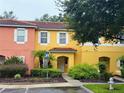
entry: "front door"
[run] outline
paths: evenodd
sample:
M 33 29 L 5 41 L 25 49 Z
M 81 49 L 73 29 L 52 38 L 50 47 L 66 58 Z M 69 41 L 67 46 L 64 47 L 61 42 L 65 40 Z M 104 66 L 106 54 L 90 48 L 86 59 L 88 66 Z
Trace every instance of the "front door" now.
M 67 68 L 67 65 L 68 61 L 67 63 L 68 59 L 67 57 L 58 57 L 57 62 L 57 68 L 62 72 L 66 72 Z

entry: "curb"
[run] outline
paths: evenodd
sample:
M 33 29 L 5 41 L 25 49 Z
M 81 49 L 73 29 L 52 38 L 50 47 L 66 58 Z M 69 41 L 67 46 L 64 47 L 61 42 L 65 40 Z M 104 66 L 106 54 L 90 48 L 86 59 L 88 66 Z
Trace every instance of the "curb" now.
M 87 88 L 82 85 L 81 88 L 85 90 L 86 92 L 90 93 L 94 93 L 94 92 Z

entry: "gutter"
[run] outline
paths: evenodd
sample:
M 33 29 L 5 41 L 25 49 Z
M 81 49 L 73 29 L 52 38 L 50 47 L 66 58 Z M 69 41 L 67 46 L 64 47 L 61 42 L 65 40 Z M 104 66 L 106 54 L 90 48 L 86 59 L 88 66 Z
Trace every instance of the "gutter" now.
M 27 27 L 36 28 L 37 30 L 37 26 L 32 26 L 20 25 L 4 25 L 0 24 L 0 27 L 22 27 L 29 28 Z

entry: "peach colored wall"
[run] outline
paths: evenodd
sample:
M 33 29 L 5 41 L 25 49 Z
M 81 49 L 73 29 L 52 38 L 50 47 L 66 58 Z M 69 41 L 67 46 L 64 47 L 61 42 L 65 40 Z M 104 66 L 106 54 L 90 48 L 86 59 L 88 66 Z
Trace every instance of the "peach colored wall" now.
M 28 31 L 28 41 L 24 44 L 17 44 L 14 40 L 14 30 L 17 28 L 11 27 L 0 27 L 0 55 L 3 55 L 7 57 L 14 56 L 25 56 L 25 63 L 28 65 L 29 69 L 32 69 L 34 64 L 33 61 L 32 51 L 34 50 L 35 34 L 35 29 L 31 28 L 26 28 Z

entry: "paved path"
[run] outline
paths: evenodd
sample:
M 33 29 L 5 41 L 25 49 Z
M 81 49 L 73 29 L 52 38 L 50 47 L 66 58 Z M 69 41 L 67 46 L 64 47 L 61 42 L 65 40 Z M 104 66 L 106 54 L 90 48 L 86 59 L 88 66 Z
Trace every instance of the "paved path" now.
M 89 91 L 88 92 L 86 88 L 82 86 L 82 82 L 81 82 L 77 80 L 75 80 L 70 77 L 66 74 L 63 74 L 63 78 L 68 82 L 62 83 L 58 83 L 44 84 L 40 84 L 24 85 L 8 85 L 0 84 L 0 93 L 93 93 Z M 61 89 L 61 88 L 65 88 L 66 89 Z M 73 89 L 73 88 L 77 88 L 78 89 Z M 52 88 L 54 89 L 51 89 Z
M 64 74 L 62 75 L 65 80 L 70 84 L 78 87 L 82 86 L 82 82 L 78 81 L 80 80 L 75 80 L 67 75 L 68 74 Z
M 76 80 L 73 79 L 68 76 L 66 75 L 68 74 L 63 74 L 63 78 L 68 82 L 62 83 L 53 83 L 43 84 L 39 84 L 25 85 L 8 85 L 0 84 L 0 88 L 11 88 L 9 89 L 16 88 L 37 88 L 42 87 L 40 88 L 44 88 L 48 87 L 46 88 L 53 87 L 78 87 L 82 86 L 82 83 L 80 81 Z
M 124 82 L 124 78 L 119 77 L 117 76 L 112 77 L 116 80 L 123 82 Z

